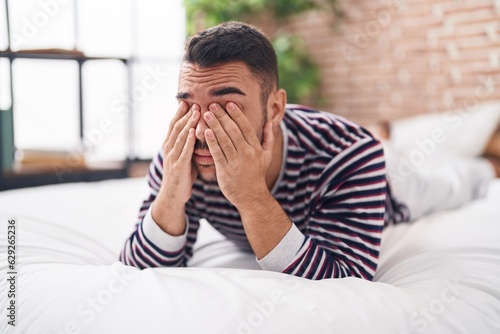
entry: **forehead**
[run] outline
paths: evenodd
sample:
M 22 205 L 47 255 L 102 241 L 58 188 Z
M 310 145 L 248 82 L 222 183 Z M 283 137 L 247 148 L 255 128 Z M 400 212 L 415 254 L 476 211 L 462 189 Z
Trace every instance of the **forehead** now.
M 179 78 L 179 91 L 195 90 L 193 92 L 199 89 L 213 88 L 217 86 L 233 86 L 241 89 L 252 90 L 259 88 L 259 83 L 256 77 L 252 74 L 247 65 L 241 62 L 234 62 L 208 67 L 202 67 L 197 64 L 182 62 Z

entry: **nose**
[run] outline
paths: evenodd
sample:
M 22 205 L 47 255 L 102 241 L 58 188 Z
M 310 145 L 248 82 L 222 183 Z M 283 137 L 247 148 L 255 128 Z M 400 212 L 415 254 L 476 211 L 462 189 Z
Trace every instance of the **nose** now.
M 205 141 L 205 139 L 204 135 L 205 131 L 208 127 L 203 117 L 203 113 L 199 119 L 197 126 L 196 124 L 195 133 L 197 139 L 203 142 Z

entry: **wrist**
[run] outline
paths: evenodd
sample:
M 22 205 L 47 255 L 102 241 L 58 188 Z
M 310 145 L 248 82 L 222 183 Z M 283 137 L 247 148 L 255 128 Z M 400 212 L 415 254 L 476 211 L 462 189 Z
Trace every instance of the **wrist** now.
M 185 231 L 186 224 L 185 221 L 185 203 L 176 203 L 173 201 L 167 201 L 164 197 L 159 194 L 157 198 L 153 204 L 151 214 L 154 221 L 164 232 L 169 234 L 173 236 L 177 236 L 182 235 Z
M 257 189 L 254 189 L 250 192 L 242 196 L 240 200 L 233 203 L 232 204 L 237 208 L 240 213 L 245 212 L 257 213 L 259 209 L 263 209 L 270 206 L 275 200 L 267 187 L 261 187 Z M 261 212 L 261 214 L 265 215 L 265 212 Z

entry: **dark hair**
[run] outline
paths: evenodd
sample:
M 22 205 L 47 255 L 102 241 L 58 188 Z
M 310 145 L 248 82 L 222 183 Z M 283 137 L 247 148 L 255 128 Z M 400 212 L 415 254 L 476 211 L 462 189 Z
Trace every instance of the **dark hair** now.
M 221 24 L 203 31 L 189 38 L 186 44 L 183 61 L 199 65 L 204 68 L 232 62 L 242 62 L 247 65 L 251 73 L 255 75 L 257 80 L 261 80 L 261 101 L 264 106 L 272 90 L 277 88 L 278 82 L 277 57 L 272 45 L 268 38 L 258 29 L 250 25 L 244 23 L 231 21 Z

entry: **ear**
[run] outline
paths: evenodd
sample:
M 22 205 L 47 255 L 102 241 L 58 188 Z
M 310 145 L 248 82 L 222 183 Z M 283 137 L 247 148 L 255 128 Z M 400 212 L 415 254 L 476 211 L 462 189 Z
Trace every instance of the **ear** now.
M 279 89 L 274 92 L 270 94 L 268 101 L 268 121 L 272 121 L 275 127 L 279 125 L 284 115 L 286 103 L 286 91 L 283 89 Z

